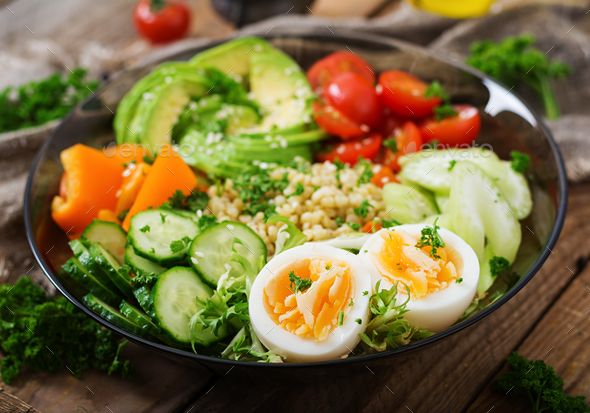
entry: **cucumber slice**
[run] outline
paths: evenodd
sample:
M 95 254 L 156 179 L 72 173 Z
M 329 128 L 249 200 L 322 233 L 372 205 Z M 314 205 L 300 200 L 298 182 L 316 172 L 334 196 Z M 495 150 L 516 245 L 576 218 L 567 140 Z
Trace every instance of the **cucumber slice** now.
M 490 151 L 479 148 L 470 148 L 466 149 L 458 149 L 426 150 L 403 158 L 400 162 L 402 169 L 399 176 L 403 183 L 410 186 L 415 185 L 419 185 L 434 192 L 448 195 L 451 188 L 452 161 L 460 162 L 464 160 L 468 160 L 480 166 L 485 170 L 492 168 L 499 163 L 499 159 L 496 154 Z
M 84 231 L 80 237 L 93 243 L 98 243 L 111 253 L 121 265 L 124 263 L 125 247 L 127 239 L 127 235 L 121 226 L 112 222 L 100 221 L 95 219 Z
M 491 287 L 495 280 L 492 277 L 490 269 L 490 260 L 494 257 L 494 253 L 492 250 L 491 245 L 487 245 L 484 250 L 483 259 L 480 264 L 480 273 L 477 291 L 479 294 L 483 294 L 485 292 Z
M 126 274 L 119 271 L 121 266 L 117 261 L 102 245 L 96 243 L 90 248 L 90 253 L 93 258 L 100 267 L 109 278 L 124 295 L 129 298 L 134 299 L 133 290 L 133 285 L 130 277 Z
M 408 186 L 395 183 L 388 183 L 383 188 L 383 197 L 386 207 L 387 215 L 389 219 L 393 219 L 403 224 L 418 223 L 428 217 L 439 213 L 435 203 L 431 194 L 417 186 Z
M 105 286 L 96 278 L 85 269 L 77 258 L 70 258 L 62 267 L 63 270 L 70 275 L 73 279 L 79 283 L 89 291 L 106 302 L 112 305 L 118 305 L 122 299 L 119 295 Z
M 238 263 L 231 261 L 233 250 L 247 259 L 254 269 L 258 269 L 260 256 L 263 256 L 266 263 L 267 250 L 263 240 L 247 225 L 240 223 L 225 221 L 207 229 L 197 236 L 191 244 L 189 251 L 190 264 L 208 285 L 216 287 L 220 276 L 227 272 L 226 263 L 231 266 L 230 274 L 234 272 L 243 273 L 243 269 Z
M 122 301 L 119 308 L 120 312 L 130 320 L 136 324 L 149 335 L 150 335 L 159 339 L 167 344 L 171 344 L 167 337 L 163 335 L 160 328 L 155 325 L 147 315 L 140 309 L 125 301 Z
M 188 245 L 182 250 L 175 252 L 171 251 L 171 243 L 187 237 L 191 240 L 199 233 L 199 227 L 193 220 L 177 214 L 169 210 L 163 210 L 158 209 L 142 211 L 132 217 L 128 236 L 136 254 L 142 257 L 150 260 L 162 265 L 168 266 L 185 262 Z
M 211 297 L 213 292 L 192 269 L 185 267 L 175 267 L 161 274 L 153 288 L 151 296 L 152 306 L 149 314 L 154 322 L 173 343 L 183 346 L 191 345 L 189 324 L 190 318 L 201 309 L 196 299 L 205 300 Z
M 452 187 L 450 198 L 450 207 L 454 232 L 462 238 L 473 248 L 481 263 L 483 259 L 485 239 L 490 245 L 494 255 L 504 257 L 510 262 L 514 261 L 521 239 L 521 231 L 519 223 L 515 215 L 510 211 L 509 206 L 499 190 L 494 181 L 485 174 L 483 170 L 473 163 L 468 161 L 464 161 L 455 165 L 453 170 Z
M 102 300 L 97 296 L 91 293 L 83 297 L 83 301 L 87 307 L 104 319 L 134 335 L 144 338 L 149 339 L 152 337 L 137 324 L 123 315 L 117 308 Z
M 149 285 L 140 285 L 133 290 L 134 295 L 141 308 L 148 314 L 151 310 L 151 295 L 152 287 Z
M 151 274 L 160 275 L 168 269 L 161 266 L 136 254 L 131 244 L 128 244 L 126 248 L 125 259 L 125 263 L 130 266 L 132 270 L 135 275 L 147 275 Z
M 100 267 L 86 247 L 78 240 L 72 240 L 69 244 L 72 250 L 84 268 L 98 280 L 99 282 L 112 291 L 118 292 L 118 289 L 108 276 Z

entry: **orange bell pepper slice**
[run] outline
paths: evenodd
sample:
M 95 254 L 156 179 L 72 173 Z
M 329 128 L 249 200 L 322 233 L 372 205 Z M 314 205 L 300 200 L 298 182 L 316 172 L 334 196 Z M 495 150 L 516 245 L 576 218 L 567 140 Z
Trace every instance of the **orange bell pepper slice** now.
M 142 145 L 127 143 L 116 146 L 107 146 L 103 151 L 106 157 L 111 159 L 116 160 L 123 165 L 127 165 L 133 162 L 137 163 L 144 162 L 144 157 L 147 156 L 151 158 L 156 154 L 150 154 L 148 150 Z
M 387 183 L 392 182 L 397 182 L 396 176 L 393 172 L 392 169 L 386 166 L 382 166 L 373 176 L 370 181 L 372 183 L 377 186 L 381 188 Z
M 151 168 L 149 164 L 141 162 L 136 164 L 130 164 L 123 174 L 124 176 L 122 185 L 120 190 L 117 194 L 118 199 L 115 211 L 117 216 L 126 210 L 129 210 L 137 197 L 142 186 Z
M 141 211 L 146 210 L 150 207 L 159 207 L 171 197 L 177 189 L 182 191 L 186 197 L 191 193 L 192 189 L 196 187 L 197 183 L 197 178 L 191 169 L 178 154 L 174 151 L 170 145 L 162 145 L 158 156 L 151 167 L 149 172 L 132 206 L 123 222 L 122 227 L 127 231 L 129 228 L 131 218 L 137 213 Z
M 53 220 L 67 233 L 79 233 L 96 218 L 101 209 L 114 210 L 117 202 L 116 194 L 122 184 L 124 167 L 116 160 L 105 156 L 103 151 L 91 148 L 81 144 L 77 144 L 61 152 L 60 159 L 65 171 L 60 184 L 60 195 L 54 197 L 51 207 Z

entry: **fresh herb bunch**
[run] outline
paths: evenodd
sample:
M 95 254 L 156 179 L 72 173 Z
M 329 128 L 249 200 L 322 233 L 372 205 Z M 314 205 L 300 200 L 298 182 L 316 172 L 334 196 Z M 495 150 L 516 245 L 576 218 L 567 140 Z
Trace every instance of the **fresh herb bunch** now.
M 194 212 L 205 209 L 209 201 L 209 195 L 205 192 L 195 189 L 189 196 L 185 196 L 181 190 L 176 190 L 172 196 L 162 205 L 162 208 L 167 209 L 173 209 L 186 210 Z
M 437 218 L 434 223 L 432 227 L 428 226 L 424 227 L 421 231 L 421 237 L 416 245 L 417 248 L 422 248 L 427 246 L 431 246 L 430 252 L 430 256 L 437 259 L 442 258 L 437 254 L 438 248 L 445 248 L 445 243 L 438 232 L 440 228 L 437 224 L 438 218 Z
M 514 352 L 508 358 L 509 365 L 512 371 L 504 374 L 492 385 L 492 389 L 504 392 L 509 392 L 514 396 L 526 394 L 531 404 L 533 413 L 545 412 L 552 413 L 575 413 L 590 412 L 589 408 L 585 401 L 585 397 L 581 396 L 574 397 L 566 395 L 563 388 L 563 381 L 556 373 L 554 369 L 542 360 L 531 361 Z
M 473 43 L 470 48 L 470 54 L 467 60 L 468 64 L 497 79 L 509 86 L 515 86 L 521 82 L 529 85 L 541 97 L 547 119 L 557 119 L 560 115 L 559 107 L 555 98 L 551 83 L 553 79 L 563 80 L 571 71 L 571 67 L 560 61 L 549 61 L 547 54 L 533 47 L 535 39 L 532 35 L 526 34 L 519 36 L 511 36 L 506 38 L 500 43 L 495 43 L 491 40 L 478 41 Z
M 289 184 L 286 172 L 283 176 L 281 180 L 276 180 L 271 178 L 268 169 L 264 169 L 257 165 L 253 165 L 252 167 L 244 171 L 234 179 L 233 184 L 234 189 L 238 192 L 238 198 L 245 202 L 244 213 L 254 216 L 259 212 L 265 212 L 269 206 L 267 195 L 272 192 L 282 192 Z
M 431 336 L 433 333 L 415 328 L 410 326 L 409 322 L 402 317 L 407 311 L 406 306 L 407 302 L 397 305 L 396 300 L 398 283 L 396 282 L 390 290 L 384 289 L 380 291 L 380 281 L 378 281 L 375 287 L 376 293 L 371 296 L 370 301 L 370 310 L 372 314 L 372 318 L 368 324 L 364 333 L 360 334 L 361 342 L 365 350 L 381 352 L 388 348 L 395 348 L 406 345 L 414 341 Z M 410 293 L 406 286 L 409 298 Z
M 22 367 L 35 371 L 47 371 L 54 374 L 66 365 L 78 379 L 83 371 L 92 367 L 112 373 L 117 372 L 127 378 L 133 373 L 128 360 L 122 361 L 118 359 L 119 351 L 118 336 L 110 330 L 102 329 L 100 325 L 88 317 L 63 297 L 55 298 L 48 296 L 43 289 L 37 286 L 26 276 L 13 285 L 6 284 L 0 285 L 0 347 L 5 356 L 0 363 L 0 371 L 3 382 L 9 384 L 17 378 Z
M 515 171 L 522 174 L 526 172 L 530 167 L 531 162 L 529 155 L 522 153 L 518 151 L 510 151 L 510 155 L 512 159 L 511 164 L 511 168 Z
M 31 82 L 17 88 L 9 87 L 0 92 L 0 133 L 41 125 L 55 119 L 63 118 L 73 108 L 100 86 L 98 81 L 84 81 L 87 70 L 80 68 L 76 68 L 64 79 L 61 74 L 54 74 L 43 80 Z
M 507 286 L 507 290 L 514 286 L 520 277 L 513 271 L 511 266 L 508 260 L 503 257 L 495 256 L 489 261 L 490 268 L 490 272 L 493 278 L 500 277 L 504 281 Z

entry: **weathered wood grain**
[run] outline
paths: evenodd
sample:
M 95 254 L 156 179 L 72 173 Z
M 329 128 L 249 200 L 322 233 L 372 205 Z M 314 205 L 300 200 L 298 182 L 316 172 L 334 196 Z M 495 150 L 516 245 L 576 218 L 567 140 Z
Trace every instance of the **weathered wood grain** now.
M 404 362 L 392 368 L 375 369 L 322 384 L 320 392 L 317 384 L 311 385 L 271 380 L 257 380 L 256 386 L 246 385 L 244 379 L 230 374 L 214 383 L 214 387 L 187 408 L 194 407 L 198 411 L 212 412 L 236 410 L 253 411 L 272 408 L 280 411 L 293 412 L 308 410 L 342 412 L 354 411 L 375 412 L 464 411 L 487 385 L 504 363 L 506 356 L 517 347 L 569 284 L 575 275 L 565 267 L 576 271 L 578 261 L 590 257 L 590 244 L 586 241 L 590 228 L 590 184 L 573 187 L 570 196 L 569 213 L 560 239 L 543 268 L 526 287 L 504 306 L 484 320 L 435 346 L 408 356 Z M 583 375 L 585 370 L 581 368 L 576 374 Z
M 5 413 L 38 413 L 38 411 L 32 407 L 16 397 L 4 391 L 5 390 L 0 386 L 0 412 Z
M 198 395 L 207 385 L 212 376 L 205 368 L 188 367 L 168 359 L 142 347 L 129 343 L 123 349 L 123 356 L 129 358 L 136 371 L 135 378 L 125 379 L 95 370 L 86 371 L 81 380 L 76 379 L 66 368 L 55 375 L 44 373 L 25 372 L 11 385 L 4 385 L 5 390 L 44 413 L 76 412 L 77 406 L 83 406 L 88 412 L 113 413 L 144 413 L 177 411 Z

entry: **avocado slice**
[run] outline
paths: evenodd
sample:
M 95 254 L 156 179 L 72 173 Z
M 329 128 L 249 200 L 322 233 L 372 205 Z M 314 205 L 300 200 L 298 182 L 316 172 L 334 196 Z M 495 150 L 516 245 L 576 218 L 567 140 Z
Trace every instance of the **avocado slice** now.
M 311 101 L 315 96 L 305 74 L 293 59 L 281 51 L 275 49 L 258 53 L 250 57 L 251 70 L 250 75 L 250 87 L 255 101 L 259 103 L 264 110 L 265 114 L 259 126 L 244 131 L 244 134 L 262 132 L 271 132 L 278 134 L 298 133 L 304 130 L 306 124 L 311 123 Z
M 246 86 L 249 79 L 250 69 L 250 57 L 269 50 L 275 50 L 269 43 L 260 38 L 250 36 L 246 36 L 229 41 L 220 45 L 197 54 L 189 62 L 190 65 L 203 68 L 217 68 L 222 72 L 234 77 L 239 76 L 242 84 Z

